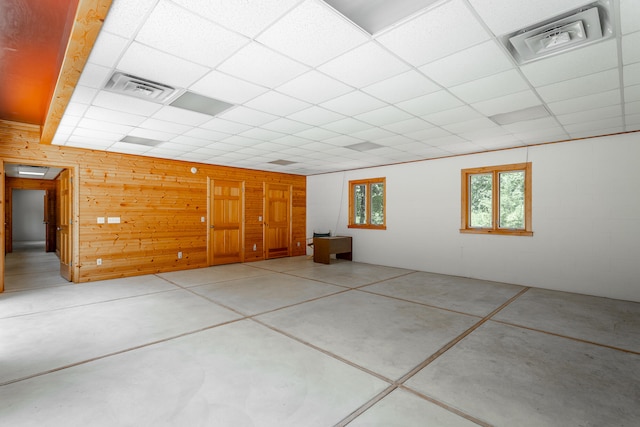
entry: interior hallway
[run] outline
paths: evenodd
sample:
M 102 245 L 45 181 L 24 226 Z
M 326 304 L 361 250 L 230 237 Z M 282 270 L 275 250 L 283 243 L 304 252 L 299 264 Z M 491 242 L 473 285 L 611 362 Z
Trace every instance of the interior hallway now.
M 57 257 L 40 251 L 18 250 L 6 257 L 6 291 L 0 298 L 0 424 L 18 426 L 121 426 L 194 426 L 199 425 L 234 426 L 459 426 L 482 425 L 519 426 L 640 426 L 640 304 L 344 261 L 321 266 L 302 256 L 74 285 L 57 276 Z

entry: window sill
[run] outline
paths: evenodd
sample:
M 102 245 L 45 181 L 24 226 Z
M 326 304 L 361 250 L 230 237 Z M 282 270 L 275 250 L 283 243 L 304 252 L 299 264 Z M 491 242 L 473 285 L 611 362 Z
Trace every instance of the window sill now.
M 485 234 L 500 235 L 523 236 L 533 236 L 533 232 L 524 230 L 511 230 L 489 229 L 459 229 L 460 233 L 471 234 Z
M 360 225 L 350 224 L 349 223 L 348 228 L 365 229 L 385 230 L 386 230 L 386 226 L 382 225 L 383 226 L 371 225 Z

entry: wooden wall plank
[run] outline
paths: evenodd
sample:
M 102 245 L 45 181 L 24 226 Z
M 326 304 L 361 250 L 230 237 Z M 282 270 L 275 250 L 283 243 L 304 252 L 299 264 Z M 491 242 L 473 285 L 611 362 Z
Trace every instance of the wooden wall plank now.
M 39 127 L 0 121 L 0 157 L 10 163 L 33 163 L 64 167 L 77 167 L 78 205 L 79 219 L 78 254 L 79 268 L 78 281 L 82 282 L 201 267 L 207 266 L 207 178 L 245 181 L 245 261 L 264 260 L 264 223 L 258 219 L 264 216 L 264 183 L 284 183 L 292 186 L 294 255 L 304 255 L 306 243 L 306 177 L 300 176 L 129 155 L 39 144 Z M 120 217 L 120 224 L 97 224 L 97 217 Z M 193 175 L 190 170 L 195 165 L 199 171 Z M 177 259 L 178 250 L 183 252 L 183 259 Z M 102 265 L 96 265 L 97 258 L 102 258 Z

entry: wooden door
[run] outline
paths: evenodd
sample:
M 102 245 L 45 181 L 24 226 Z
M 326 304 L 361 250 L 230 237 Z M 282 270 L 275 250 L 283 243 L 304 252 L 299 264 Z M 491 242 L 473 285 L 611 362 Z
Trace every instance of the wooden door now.
M 236 181 L 216 180 L 210 180 L 209 234 L 208 251 L 209 265 L 216 265 L 242 262 L 244 258 L 243 244 L 244 206 L 244 183 Z
M 58 190 L 59 200 L 59 209 L 57 221 L 57 242 L 60 261 L 60 273 L 62 277 L 69 281 L 73 281 L 72 254 L 72 237 L 73 221 L 72 208 L 73 204 L 72 195 L 73 197 L 72 178 L 70 171 L 66 168 L 60 175 L 58 179 L 59 191 Z
M 56 199 L 54 190 L 46 190 L 44 198 L 44 211 L 45 234 L 46 234 L 45 241 L 45 252 L 54 252 L 56 249 L 56 230 L 57 226 L 56 215 Z
M 5 212 L 6 207 L 5 200 L 5 180 L 4 163 L 2 159 L 0 159 L 0 215 L 5 221 L 5 226 L 0 229 L 1 234 L 0 239 L 4 241 L 6 237 L 6 225 Z M 0 292 L 4 292 L 4 272 L 5 268 L 4 264 L 5 256 L 5 245 L 4 243 L 0 249 Z
M 266 184 L 265 189 L 265 235 L 266 259 L 290 256 L 291 250 L 291 186 L 282 184 Z

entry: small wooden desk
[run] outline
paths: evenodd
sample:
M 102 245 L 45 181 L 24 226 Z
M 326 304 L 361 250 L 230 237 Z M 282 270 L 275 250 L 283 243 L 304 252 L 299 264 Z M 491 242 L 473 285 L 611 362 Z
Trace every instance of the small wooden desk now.
M 330 264 L 330 255 L 335 253 L 337 258 L 341 259 L 352 260 L 352 237 L 348 236 L 334 236 L 330 237 L 317 237 L 313 239 L 314 247 L 314 262 L 328 264 Z

